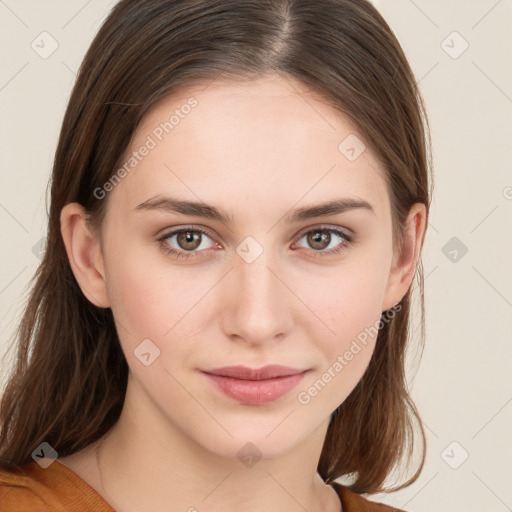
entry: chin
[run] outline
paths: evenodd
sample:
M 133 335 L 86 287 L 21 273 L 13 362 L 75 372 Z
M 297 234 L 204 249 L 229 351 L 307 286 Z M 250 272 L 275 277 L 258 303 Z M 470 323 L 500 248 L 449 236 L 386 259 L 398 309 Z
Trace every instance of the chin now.
M 224 429 L 220 428 L 218 436 L 209 436 L 201 440 L 200 444 L 209 451 L 221 457 L 228 458 L 237 458 L 249 467 L 257 460 L 264 458 L 269 459 L 280 457 L 299 444 L 306 437 L 307 431 L 302 433 L 298 425 L 289 422 L 285 425 L 280 423 L 287 413 L 280 415 L 279 419 L 272 422 L 272 426 L 268 427 L 268 422 L 256 421 L 248 417 L 243 425 L 239 422 L 235 425 L 219 420 L 233 437 L 228 434 Z

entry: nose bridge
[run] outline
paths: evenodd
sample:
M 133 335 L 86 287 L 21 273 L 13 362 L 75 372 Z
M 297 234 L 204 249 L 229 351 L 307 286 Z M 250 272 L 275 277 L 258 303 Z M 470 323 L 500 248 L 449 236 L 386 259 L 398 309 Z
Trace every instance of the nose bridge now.
M 232 306 L 227 314 L 229 318 L 230 334 L 236 334 L 248 341 L 257 342 L 271 339 L 285 332 L 290 326 L 290 312 L 288 308 L 289 302 L 284 295 L 290 293 L 277 276 L 280 272 L 275 252 L 269 245 L 270 236 L 261 242 L 252 237 L 246 237 L 236 249 L 237 254 L 232 275 L 232 296 L 230 302 Z M 285 280 L 283 275 L 281 279 Z
M 252 237 L 247 237 L 237 248 L 237 253 L 239 257 L 235 265 L 235 273 L 237 281 L 237 288 L 245 303 L 263 307 L 269 306 L 269 301 L 278 294 L 276 277 L 272 271 L 272 267 L 276 267 L 275 260 L 274 250 L 268 241 L 270 237 L 261 243 Z
M 239 290 L 245 294 L 253 295 L 254 299 L 265 300 L 271 298 L 271 290 L 276 288 L 276 278 L 271 269 L 276 266 L 272 247 L 267 244 L 265 248 L 257 242 L 253 241 L 244 241 L 237 249 L 237 253 L 239 257 L 235 265 L 235 274 L 237 277 Z

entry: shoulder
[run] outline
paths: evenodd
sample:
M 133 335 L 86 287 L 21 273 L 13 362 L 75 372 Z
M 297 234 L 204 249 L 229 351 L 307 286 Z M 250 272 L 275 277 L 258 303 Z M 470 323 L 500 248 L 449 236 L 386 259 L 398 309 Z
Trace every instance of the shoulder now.
M 50 495 L 50 500 L 45 499 L 45 495 L 44 488 L 31 473 L 30 469 L 27 471 L 26 467 L 8 471 L 4 469 L 0 469 L 0 512 L 11 512 L 25 510 L 37 510 L 46 507 L 50 508 L 52 505 Z
M 405 511 L 380 503 L 374 502 L 350 490 L 346 487 L 334 481 L 331 485 L 332 485 L 338 494 L 342 503 L 344 512 L 405 512 Z
M 59 462 L 54 462 L 45 469 L 34 461 L 20 468 L 10 471 L 0 468 L 0 512 L 23 512 L 40 510 L 49 511 L 79 511 L 87 510 L 101 512 L 113 512 L 112 508 L 89 486 L 68 468 Z

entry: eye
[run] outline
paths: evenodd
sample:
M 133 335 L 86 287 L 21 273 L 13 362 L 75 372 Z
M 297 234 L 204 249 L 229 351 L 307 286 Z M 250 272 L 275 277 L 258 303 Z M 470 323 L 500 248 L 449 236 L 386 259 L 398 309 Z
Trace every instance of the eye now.
M 157 239 L 161 248 L 165 253 L 170 254 L 178 258 L 182 258 L 197 257 L 196 252 L 210 248 L 216 245 L 211 239 L 208 233 L 203 229 L 195 227 L 185 227 L 167 233 Z M 204 244 L 205 238 L 210 239 L 211 243 L 210 245 Z
M 325 226 L 320 226 L 302 234 L 299 239 L 306 238 L 306 242 L 309 246 L 308 248 L 312 248 L 313 252 L 318 253 L 322 256 L 335 254 L 348 249 L 349 245 L 353 244 L 354 240 L 354 236 L 350 235 L 339 229 Z

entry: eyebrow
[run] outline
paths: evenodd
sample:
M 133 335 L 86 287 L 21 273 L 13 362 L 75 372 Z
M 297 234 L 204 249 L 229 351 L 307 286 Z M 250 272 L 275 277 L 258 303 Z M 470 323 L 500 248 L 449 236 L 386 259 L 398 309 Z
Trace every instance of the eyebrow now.
M 219 221 L 225 224 L 231 224 L 233 220 L 232 215 L 222 209 L 205 203 L 179 199 L 167 196 L 155 196 L 136 206 L 134 210 L 147 211 L 156 210 L 204 218 Z M 351 210 L 362 209 L 366 209 L 375 215 L 375 210 L 369 202 L 358 198 L 338 198 L 328 201 L 294 209 L 288 212 L 284 217 L 286 222 L 291 223 L 299 222 L 314 218 L 344 213 Z

